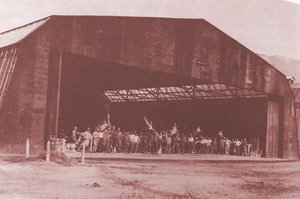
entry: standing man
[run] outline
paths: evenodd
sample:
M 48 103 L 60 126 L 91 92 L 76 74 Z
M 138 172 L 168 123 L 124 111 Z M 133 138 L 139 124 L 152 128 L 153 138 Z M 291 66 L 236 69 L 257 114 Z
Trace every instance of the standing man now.
M 247 147 L 248 144 L 246 138 L 245 138 L 243 139 L 242 140 L 242 145 L 241 143 L 242 152 L 242 156 L 248 156 L 248 145 Z
M 136 132 L 135 131 L 133 138 L 133 147 L 132 152 L 134 153 L 138 153 L 140 141 L 140 138 Z
M 123 140 L 124 138 L 124 152 L 127 153 L 129 152 L 130 142 L 129 132 L 125 132 L 124 135 Z
M 99 145 L 100 135 L 99 129 L 96 127 L 95 131 L 93 133 L 93 148 L 92 146 L 93 150 L 91 151 L 96 152 L 97 152 L 97 150 Z
M 92 145 L 90 145 L 93 137 L 90 131 L 90 128 L 88 128 L 87 131 L 83 132 L 81 135 L 82 142 L 81 143 L 78 149 L 79 150 L 81 150 L 84 144 L 87 150 L 88 145 L 89 146 L 90 146 L 89 150 L 91 153 L 92 147 L 91 149 Z
M 166 153 L 169 154 L 171 153 L 171 149 L 172 143 L 171 133 L 169 132 L 167 132 L 166 139 Z
M 221 143 L 224 138 L 223 139 L 223 134 L 222 130 L 220 130 L 216 137 L 216 143 L 217 141 L 216 146 L 216 152 L 217 154 L 221 154 L 222 152 L 222 148 Z
M 188 138 L 188 153 L 192 154 L 194 147 L 194 138 L 192 134 L 191 132 Z
M 231 141 L 229 138 L 225 138 L 225 155 L 230 155 L 230 151 Z
M 80 135 L 80 132 L 78 132 L 78 128 L 76 125 L 72 131 L 72 135 L 71 140 L 72 138 L 72 143 L 74 143 L 78 142 L 77 134 L 78 135 Z
M 116 152 L 117 146 L 117 132 L 114 125 L 113 127 L 112 125 L 111 130 L 111 138 L 110 136 L 112 152 Z
M 206 149 L 206 153 L 209 154 L 210 154 L 212 146 L 212 142 L 213 142 L 211 138 L 212 137 L 208 137 L 207 139 L 207 143 L 206 146 L 207 144 Z
M 84 138 L 86 143 L 86 147 L 90 146 L 89 147 L 89 152 L 92 152 L 92 145 L 93 137 L 91 133 L 90 128 L 87 128 L 87 130 L 84 134 Z
M 147 125 L 148 125 L 149 131 L 153 134 L 152 145 L 152 153 L 158 155 L 158 153 L 160 149 L 161 145 L 162 135 L 156 131 L 153 127 L 152 122 L 149 122 L 145 116 L 144 115 L 144 119 Z
M 240 153 L 240 149 L 242 142 L 238 139 L 237 138 L 234 142 L 234 145 L 235 155 L 238 155 L 239 157 Z
M 123 152 L 122 147 L 123 133 L 122 133 L 120 128 L 118 128 L 117 133 L 117 152 L 119 153 Z

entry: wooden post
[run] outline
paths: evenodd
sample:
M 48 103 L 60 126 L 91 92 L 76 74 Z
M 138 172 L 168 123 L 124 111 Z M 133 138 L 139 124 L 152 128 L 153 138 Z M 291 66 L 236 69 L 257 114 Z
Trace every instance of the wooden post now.
M 46 162 L 49 162 L 50 160 L 50 142 L 48 139 L 47 143 L 46 152 Z
M 65 139 L 62 139 L 62 153 L 65 153 L 66 141 Z
M 83 143 L 82 152 L 81 159 L 81 163 L 84 164 L 85 160 L 85 150 L 86 148 L 85 144 L 85 140 Z
M 29 138 L 27 138 L 26 141 L 26 159 L 28 159 L 30 155 L 30 147 Z
M 92 152 L 93 146 L 93 136 L 90 140 L 90 145 L 89 143 L 90 149 L 89 147 L 89 152 Z
M 58 74 L 58 79 L 57 96 L 56 112 L 56 116 L 55 131 L 56 132 L 55 137 L 57 140 L 58 134 L 58 129 L 59 117 L 60 103 L 61 87 L 61 78 L 62 62 L 62 51 L 59 51 L 59 57 Z

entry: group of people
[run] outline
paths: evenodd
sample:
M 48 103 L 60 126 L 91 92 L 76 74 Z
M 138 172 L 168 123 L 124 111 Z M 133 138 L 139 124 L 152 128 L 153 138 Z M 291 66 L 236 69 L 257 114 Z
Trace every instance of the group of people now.
M 84 146 L 86 151 L 93 152 L 103 152 L 108 153 L 112 152 L 121 153 L 150 153 L 157 154 L 161 153 L 170 154 L 179 153 L 183 154 L 187 153 L 212 154 L 237 155 L 249 156 L 251 153 L 251 144 L 245 139 L 230 139 L 225 137 L 221 131 L 213 137 L 205 136 L 203 130 L 199 127 L 191 133 L 180 132 L 177 128 L 175 123 L 172 129 L 168 130 L 157 131 L 153 127 L 152 122 L 149 122 L 146 117 L 143 117 L 148 128 L 144 131 L 122 131 L 109 123 L 109 114 L 108 116 L 108 121 L 104 120 L 100 125 L 96 126 L 93 133 L 90 128 L 83 132 L 79 132 L 78 127 L 74 127 L 72 133 L 71 142 L 73 142 L 75 150 L 81 151 Z

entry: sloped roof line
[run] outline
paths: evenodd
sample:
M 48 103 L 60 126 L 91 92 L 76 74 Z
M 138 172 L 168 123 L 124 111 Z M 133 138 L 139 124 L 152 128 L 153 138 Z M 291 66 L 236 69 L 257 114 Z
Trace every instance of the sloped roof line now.
M 0 36 L 3 34 L 5 34 L 9 32 L 14 31 L 18 29 L 23 28 L 27 26 L 30 26 L 31 25 L 50 18 L 55 15 L 52 15 L 50 16 L 36 20 L 32 22 L 19 26 L 12 29 L 7 30 L 2 32 L 0 32 Z
M 47 22 L 51 17 L 47 17 L 37 21 L 27 24 L 23 26 L 18 27 L 11 30 L 10 30 L 0 33 L 0 48 L 4 47 L 17 43 L 21 41 L 31 34 L 31 33 L 35 31 Z
M 50 18 L 59 17 L 65 18 L 66 17 L 104 17 L 125 18 L 145 18 L 160 19 L 181 20 L 201 20 L 203 21 L 216 30 L 220 32 L 228 38 L 232 40 L 244 48 L 249 52 L 254 55 L 260 57 L 260 59 L 270 67 L 274 69 L 280 74 L 281 74 L 281 77 L 285 79 L 285 75 L 279 70 L 263 58 L 253 51 L 223 31 L 213 24 L 214 23 L 209 22 L 203 18 L 184 18 L 168 17 L 140 16 L 123 16 L 103 15 L 99 16 L 95 15 L 52 15 L 47 17 L 30 23 L 10 30 L 0 33 L 0 48 L 8 46 L 17 43 L 26 38 L 30 34 L 46 23 Z

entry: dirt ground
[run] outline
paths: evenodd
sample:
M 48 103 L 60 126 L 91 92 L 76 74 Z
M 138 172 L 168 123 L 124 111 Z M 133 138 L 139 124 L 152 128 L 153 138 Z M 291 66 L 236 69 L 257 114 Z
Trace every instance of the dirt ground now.
M 96 198 L 207 198 L 252 198 L 256 199 L 269 198 L 300 198 L 300 162 L 232 161 L 151 161 L 131 161 L 127 160 L 101 161 L 91 161 L 84 164 L 73 162 L 72 165 L 58 164 L 53 162 L 47 163 L 40 161 L 33 160 L 29 161 L 22 160 L 2 159 L 0 161 L 0 198 L 32 198 L 41 199 L 46 198 L 53 199 L 57 198 L 62 199 L 68 198 L 72 199 L 81 198 L 91 199 Z

